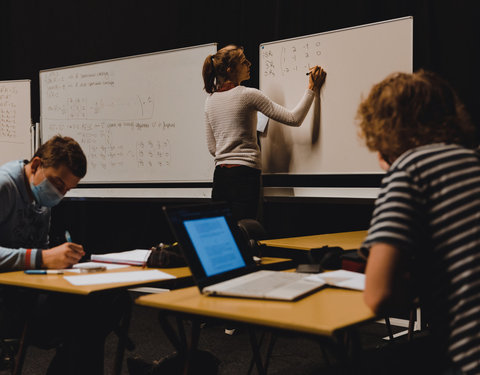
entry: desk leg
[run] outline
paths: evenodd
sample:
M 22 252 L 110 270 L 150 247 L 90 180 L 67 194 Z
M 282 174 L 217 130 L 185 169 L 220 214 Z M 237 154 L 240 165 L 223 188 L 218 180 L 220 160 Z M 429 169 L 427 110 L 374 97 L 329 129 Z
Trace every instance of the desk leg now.
M 177 334 L 171 325 L 168 321 L 166 313 L 160 311 L 158 315 L 158 319 L 161 326 L 165 334 L 169 340 L 176 350 L 180 353 L 184 353 L 187 347 L 184 333 L 180 333 L 183 329 L 183 322 L 181 318 L 177 318 L 177 322 L 179 333 Z
M 262 360 L 260 350 L 260 346 L 257 340 L 255 332 L 253 328 L 249 326 L 248 331 L 249 333 L 252 350 L 253 355 L 253 359 L 256 365 L 257 369 L 259 375 L 263 375 L 266 374 L 266 370 L 262 362 Z
M 191 322 L 192 324 L 191 335 L 191 339 L 188 344 L 187 351 L 185 356 L 185 360 L 183 372 L 184 375 L 188 375 L 190 370 L 190 366 L 193 359 L 195 355 L 197 350 L 200 333 L 200 328 L 201 324 L 200 320 L 194 318 Z
M 341 373 L 348 374 L 353 374 L 358 373 L 358 368 L 356 368 L 360 356 L 361 346 L 360 339 L 357 331 L 353 329 L 339 332 L 335 335 L 335 341 L 333 349 L 336 357 L 341 365 Z
M 119 325 L 117 333 L 118 337 L 118 342 L 115 356 L 113 372 L 114 375 L 120 375 L 122 367 L 125 349 L 130 340 L 128 336 L 129 327 L 131 319 L 132 311 L 132 305 L 133 303 L 130 298 L 130 302 L 126 308 L 123 318 Z
M 163 330 L 167 337 L 178 352 L 180 356 L 184 358 L 183 374 L 186 375 L 190 372 L 191 363 L 197 350 L 201 327 L 201 321 L 194 318 L 191 319 L 191 331 L 190 340 L 188 343 L 184 328 L 184 320 L 180 317 L 176 317 L 178 332 L 176 332 L 168 320 L 166 313 L 161 311 L 158 315 L 159 322 Z
M 15 375 L 20 375 L 22 371 L 23 366 L 26 352 L 28 344 L 29 318 L 27 318 L 26 322 L 25 322 L 19 344 L 19 348 L 17 354 L 15 358 L 14 368 L 12 374 Z

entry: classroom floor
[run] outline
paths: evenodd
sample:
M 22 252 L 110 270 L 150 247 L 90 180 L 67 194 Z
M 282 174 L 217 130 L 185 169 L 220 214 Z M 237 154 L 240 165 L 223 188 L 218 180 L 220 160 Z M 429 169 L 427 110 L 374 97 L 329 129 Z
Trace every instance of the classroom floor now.
M 301 374 L 338 374 L 338 367 L 333 363 L 330 355 L 330 366 L 326 361 L 319 343 L 307 338 L 295 335 L 280 335 L 275 345 L 268 372 L 270 374 L 284 375 Z M 208 350 L 221 360 L 218 373 L 232 375 L 247 374 L 251 356 L 249 337 L 245 330 L 239 329 L 231 336 L 224 334 L 225 326 L 220 323 L 209 323 L 202 329 L 199 345 L 199 349 Z M 132 352 L 126 351 L 122 370 L 122 374 L 129 374 L 126 361 L 128 357 L 140 357 L 146 361 L 151 362 L 173 353 L 174 349 L 166 338 L 157 321 L 157 311 L 148 307 L 135 306 L 133 312 L 129 335 L 137 347 Z M 23 371 L 23 375 L 35 375 L 44 374 L 55 351 L 42 350 L 29 346 Z M 360 328 L 360 336 L 362 343 L 362 347 L 369 351 L 385 346 L 387 342 L 381 338 L 386 335 L 386 329 L 383 324 L 371 323 Z M 106 345 L 105 375 L 111 373 L 116 342 L 116 336 L 112 334 L 108 337 Z M 9 372 L 0 371 L 0 375 L 5 375 Z

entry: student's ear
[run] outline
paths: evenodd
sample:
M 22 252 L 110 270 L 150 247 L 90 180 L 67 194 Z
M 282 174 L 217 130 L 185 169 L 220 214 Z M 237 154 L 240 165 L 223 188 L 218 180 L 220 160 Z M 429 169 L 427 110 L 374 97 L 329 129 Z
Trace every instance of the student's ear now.
M 386 171 L 390 168 L 390 164 L 384 159 L 380 152 L 377 152 L 377 156 L 379 164 L 382 170 Z
M 30 163 L 30 167 L 32 174 L 35 174 L 37 170 L 41 164 L 41 158 L 37 156 L 35 157 L 34 157 Z

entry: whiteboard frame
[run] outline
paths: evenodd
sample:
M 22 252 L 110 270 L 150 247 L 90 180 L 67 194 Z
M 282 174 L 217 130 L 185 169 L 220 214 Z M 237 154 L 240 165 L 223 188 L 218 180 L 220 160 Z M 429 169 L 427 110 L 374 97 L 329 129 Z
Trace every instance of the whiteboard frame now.
M 42 92 L 42 75 L 51 72 L 73 69 L 114 62 L 120 62 L 132 59 L 136 59 L 153 56 L 159 56 L 159 55 L 209 47 L 214 47 L 217 51 L 218 43 L 216 42 L 179 48 L 128 56 L 96 61 L 53 68 L 45 69 L 39 71 L 40 111 L 43 107 L 42 102 L 43 101 Z M 213 168 L 214 162 L 212 157 L 212 175 L 208 179 L 177 181 L 170 180 L 134 181 L 90 181 L 80 182 L 78 187 L 81 189 L 83 184 L 90 186 L 91 185 L 104 185 L 98 189 L 91 189 L 93 196 L 97 196 L 98 192 L 101 196 L 101 192 L 105 185 L 114 188 L 118 184 L 130 184 L 136 187 L 139 185 L 160 184 L 164 183 L 166 184 L 177 183 L 184 185 L 200 183 L 211 183 L 213 176 Z M 40 113 L 40 124 L 38 132 L 40 144 L 42 144 L 46 141 L 42 124 L 42 113 Z M 191 197 L 204 196 L 205 192 L 203 191 L 196 191 L 191 193 Z M 172 195 L 171 190 L 165 194 L 168 196 Z M 110 195 L 115 192 L 110 191 Z
M 32 114 L 31 107 L 32 103 L 31 94 L 31 79 L 20 79 L 16 80 L 1 80 L 0 84 L 7 84 L 24 83 L 28 84 L 28 103 L 25 105 L 28 110 L 28 118 L 29 124 L 28 135 L 29 133 L 28 139 L 25 139 L 25 141 L 29 146 L 29 154 L 22 155 L 18 157 L 13 156 L 4 162 L 6 162 L 17 159 L 24 159 L 28 157 L 28 160 L 32 158 L 35 151 L 35 128 L 32 122 Z M 18 144 L 20 142 L 12 142 Z M 1 161 L 0 164 L 4 164 Z
M 334 33 L 340 32 L 341 31 L 345 31 L 378 25 L 387 23 L 400 21 L 410 19 L 412 20 L 412 29 L 413 27 L 413 16 L 407 16 L 403 17 L 386 20 L 365 24 L 343 28 L 317 33 L 300 36 L 273 41 L 261 43 L 259 46 L 259 51 L 261 48 L 261 46 L 272 44 L 276 44 L 282 42 L 294 41 L 297 40 L 307 38 Z M 413 46 L 413 39 L 412 44 Z M 412 34 L 413 36 L 413 31 Z M 412 63 L 413 65 L 413 60 Z
M 414 60 L 414 41 L 413 35 L 414 27 L 414 16 L 406 16 L 380 21 L 343 28 L 289 38 L 266 42 L 259 44 L 259 61 L 261 57 L 261 52 L 264 47 L 280 43 L 289 42 L 341 32 L 360 29 L 395 22 L 411 20 L 411 46 L 412 44 L 411 62 L 412 70 L 413 72 Z M 282 176 L 287 179 L 289 176 L 328 175 L 334 176 L 336 175 L 340 176 L 353 174 L 371 176 L 382 176 L 385 174 L 379 170 L 379 172 L 365 172 L 361 171 L 357 172 L 341 172 L 329 171 L 314 173 L 300 173 L 292 172 L 290 173 L 264 172 L 263 175 L 267 176 L 271 175 Z M 330 192 L 324 194 L 323 187 L 320 186 L 315 189 L 310 189 L 308 193 L 303 192 L 298 195 L 302 196 L 304 193 L 308 196 L 330 196 Z M 282 188 L 278 188 L 276 192 L 273 187 L 269 187 L 272 188 L 265 192 L 265 195 L 274 195 L 281 194 Z M 369 192 L 365 192 L 362 196 L 369 198 L 376 193 Z M 259 68 L 259 86 L 261 90 L 261 87 L 262 76 Z M 290 193 L 286 196 L 297 196 L 297 193 L 292 194 Z M 350 196 L 352 197 L 356 197 L 356 192 Z

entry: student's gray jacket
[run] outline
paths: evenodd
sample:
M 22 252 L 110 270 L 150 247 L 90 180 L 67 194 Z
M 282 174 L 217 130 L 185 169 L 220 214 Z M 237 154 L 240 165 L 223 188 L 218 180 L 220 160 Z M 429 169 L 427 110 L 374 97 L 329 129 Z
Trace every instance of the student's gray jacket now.
M 24 168 L 25 162 L 19 160 L 7 163 L 0 167 L 0 272 L 41 267 L 41 249 L 48 249 L 48 236 L 50 224 L 50 208 L 40 206 L 28 196 Z

